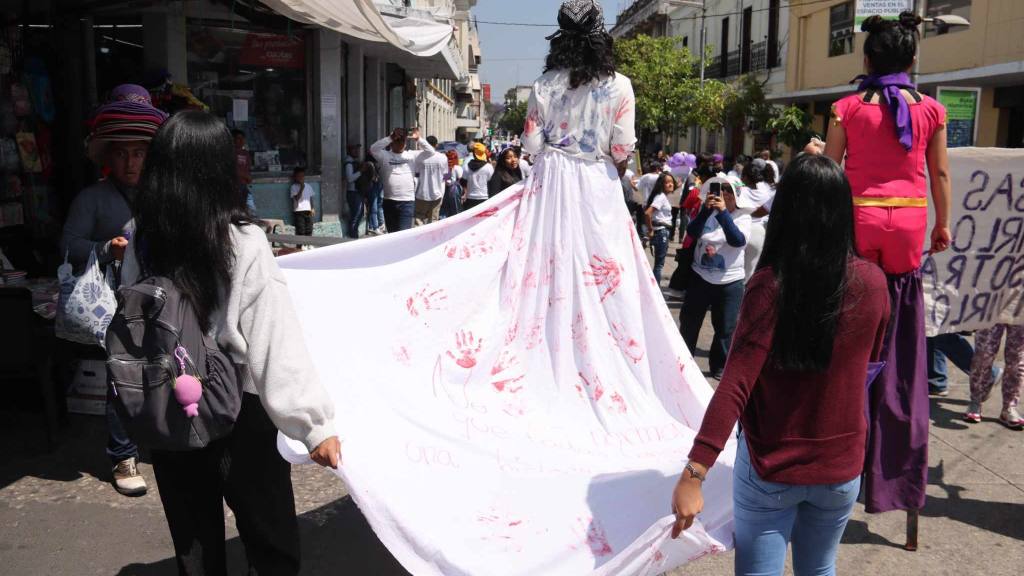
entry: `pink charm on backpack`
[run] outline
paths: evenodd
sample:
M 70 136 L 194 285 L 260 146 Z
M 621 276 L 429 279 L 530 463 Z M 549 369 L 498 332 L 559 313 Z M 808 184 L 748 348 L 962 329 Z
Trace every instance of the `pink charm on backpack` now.
M 181 404 L 187 416 L 191 418 L 198 415 L 198 403 L 202 395 L 202 385 L 199 379 L 186 373 L 186 359 L 190 360 L 187 352 L 184 348 L 179 346 L 175 351 L 175 357 L 178 361 L 182 373 L 175 379 L 174 388 L 174 395 L 179 404 Z

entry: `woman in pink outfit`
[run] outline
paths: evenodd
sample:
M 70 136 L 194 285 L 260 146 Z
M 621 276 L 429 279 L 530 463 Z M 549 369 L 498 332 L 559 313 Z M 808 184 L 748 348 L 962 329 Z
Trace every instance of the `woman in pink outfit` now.
M 917 92 L 907 73 L 915 61 L 921 18 L 905 11 L 896 22 L 875 16 L 865 21 L 861 29 L 869 34 L 864 47 L 866 71 L 857 92 L 834 104 L 825 154 L 845 166 L 854 199 L 857 253 L 882 267 L 888 279 L 893 308 L 883 357 L 887 365 L 869 393 L 870 416 L 868 453 L 865 466 L 865 502 L 868 513 L 907 509 L 913 527 L 918 511 L 924 506 L 928 467 L 927 454 L 929 416 L 923 295 L 920 268 L 927 235 L 929 183 L 937 221 L 929 239 L 932 254 L 949 248 L 950 186 L 946 148 L 946 112 L 938 102 Z M 916 546 L 915 530 L 908 529 L 908 547 Z

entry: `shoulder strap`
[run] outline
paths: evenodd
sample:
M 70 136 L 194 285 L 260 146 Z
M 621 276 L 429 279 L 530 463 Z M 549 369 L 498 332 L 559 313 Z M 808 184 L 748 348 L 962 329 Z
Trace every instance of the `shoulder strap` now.
M 864 94 L 863 98 L 863 102 L 870 103 L 874 99 L 877 94 L 877 90 L 873 89 L 874 88 L 869 88 Z

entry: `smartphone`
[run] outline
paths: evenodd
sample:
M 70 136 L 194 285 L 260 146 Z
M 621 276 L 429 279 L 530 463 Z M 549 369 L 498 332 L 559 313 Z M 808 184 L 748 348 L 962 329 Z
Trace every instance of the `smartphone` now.
M 712 182 L 709 186 L 709 193 L 714 196 L 721 196 L 721 182 Z

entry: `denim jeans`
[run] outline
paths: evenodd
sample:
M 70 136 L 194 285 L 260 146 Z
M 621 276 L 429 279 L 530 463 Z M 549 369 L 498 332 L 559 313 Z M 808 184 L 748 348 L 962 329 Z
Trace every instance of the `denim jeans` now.
M 367 201 L 367 230 L 376 230 L 384 225 L 383 202 L 383 187 L 380 183 L 374 185 L 369 194 Z
M 833 576 L 839 545 L 860 489 L 860 477 L 836 484 L 796 485 L 763 481 L 751 464 L 745 436 L 740 436 L 735 464 L 733 489 L 736 545 L 735 574 L 739 576 L 783 575 L 788 545 L 792 542 L 794 576 Z
M 722 285 L 708 283 L 698 273 L 692 272 L 680 316 L 682 336 L 692 354 L 695 351 L 701 328 L 708 309 L 711 311 L 714 334 L 709 353 L 709 363 L 712 375 L 724 370 L 733 333 L 735 329 L 744 292 L 744 284 L 742 280 Z
M 346 230 L 346 236 L 350 238 L 359 238 L 359 225 L 365 210 L 363 194 L 357 191 L 347 191 L 346 196 L 346 201 L 348 209 L 348 218 Z M 367 228 L 371 229 L 368 223 Z
M 927 338 L 927 350 L 929 389 L 933 392 L 945 391 L 948 387 L 948 379 L 947 356 L 962 372 L 969 373 L 974 355 L 974 350 L 969 341 L 962 335 L 954 333 Z
M 399 201 L 384 199 L 383 203 L 385 223 L 388 233 L 392 233 L 410 229 L 413 227 L 414 216 L 415 212 L 415 201 Z
M 109 391 L 105 407 L 108 432 L 108 439 L 106 451 L 111 463 L 115 465 L 124 460 L 138 457 L 138 448 L 129 437 L 115 409 L 114 401 Z
M 666 227 L 662 227 L 655 230 L 651 243 L 654 253 L 654 260 L 653 273 L 656 280 L 660 284 L 663 270 L 668 250 L 669 241 L 671 230 Z

